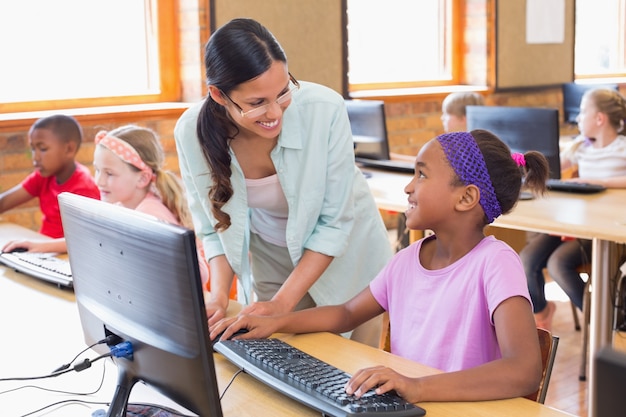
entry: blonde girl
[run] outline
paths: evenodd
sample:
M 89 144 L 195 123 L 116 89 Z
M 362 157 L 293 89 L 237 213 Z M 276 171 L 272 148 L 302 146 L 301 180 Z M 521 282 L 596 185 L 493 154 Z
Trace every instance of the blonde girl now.
M 624 136 L 624 121 L 626 117 L 626 100 L 619 92 L 609 89 L 591 89 L 583 95 L 577 120 L 580 134 L 561 155 L 561 171 L 571 177 L 567 181 L 585 182 L 602 185 L 608 188 L 626 188 L 626 136 Z M 537 326 L 550 330 L 556 307 L 554 302 L 545 300 L 545 280 L 543 270 L 547 268 L 549 275 L 563 290 L 578 308 L 582 309 L 585 284 L 578 272 L 578 267 L 588 262 L 591 255 L 591 241 L 544 234 L 535 234 L 529 240 L 527 244 L 520 253 L 526 274 Z

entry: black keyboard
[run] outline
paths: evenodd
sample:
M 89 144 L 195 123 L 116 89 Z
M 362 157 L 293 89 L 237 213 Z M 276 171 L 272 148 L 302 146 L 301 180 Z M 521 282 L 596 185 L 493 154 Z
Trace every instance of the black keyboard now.
M 58 258 L 52 253 L 16 252 L 4 252 L 0 254 L 0 263 L 12 268 L 17 271 L 43 280 L 51 282 L 63 287 L 72 287 L 73 283 L 72 275 L 69 262 L 68 260 Z
M 231 340 L 217 342 L 214 346 L 215 350 L 223 355 L 231 362 L 252 376 L 276 390 L 328 416 L 389 417 L 405 417 L 422 416 L 426 414 L 425 410 L 403 399 L 395 393 L 375 394 L 373 390 L 358 399 L 345 393 L 345 386 L 350 378 L 349 374 L 298 349 L 281 340 L 272 338 L 266 339 Z
M 360 157 L 355 157 L 355 161 L 359 164 L 365 167 L 370 167 L 379 169 L 387 171 L 407 173 L 414 174 L 415 170 L 415 166 L 412 162 L 397 160 L 386 160 L 372 159 Z
M 586 183 L 577 182 L 573 182 L 555 179 L 547 179 L 546 185 L 549 190 L 576 193 L 588 194 L 593 193 L 597 193 L 606 190 L 606 187 L 601 185 Z

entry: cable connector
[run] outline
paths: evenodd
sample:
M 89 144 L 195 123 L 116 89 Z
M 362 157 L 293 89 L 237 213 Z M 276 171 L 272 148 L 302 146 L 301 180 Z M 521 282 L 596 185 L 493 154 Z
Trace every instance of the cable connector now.
M 101 344 L 105 343 L 109 346 L 112 346 L 117 344 L 123 341 L 123 339 L 118 336 L 114 334 L 109 334 L 108 336 L 101 340 L 97 342 L 97 344 Z
M 93 362 L 89 359 L 85 359 L 84 361 L 74 365 L 73 370 L 77 372 L 80 372 L 91 367 L 92 363 Z
M 110 347 L 111 355 L 115 357 L 122 358 L 126 358 L 132 360 L 133 358 L 133 349 L 132 345 L 129 341 L 125 341 Z

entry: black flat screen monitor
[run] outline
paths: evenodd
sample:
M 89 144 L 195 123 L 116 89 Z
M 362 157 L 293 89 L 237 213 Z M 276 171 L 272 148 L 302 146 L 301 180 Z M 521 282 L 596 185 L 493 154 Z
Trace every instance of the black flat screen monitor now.
M 611 417 L 622 416 L 626 414 L 626 353 L 615 350 L 609 346 L 599 350 L 594 359 L 595 363 L 594 394 L 594 415 L 598 417 Z M 621 337 L 617 335 L 614 337 Z
M 496 106 L 466 106 L 467 130 L 482 129 L 492 132 L 508 145 L 512 152 L 518 152 L 522 153 L 532 150 L 541 152 L 548 160 L 550 172 L 550 178 L 560 179 L 559 120 L 558 109 L 522 107 Z
M 380 100 L 347 100 L 345 101 L 353 137 L 356 157 L 379 160 L 390 160 L 390 155 L 386 126 L 386 122 L 384 110 L 384 102 Z
M 590 84 L 571 82 L 562 84 L 564 122 L 572 124 L 577 124 L 577 117 L 579 113 L 581 100 L 585 92 L 591 89 L 600 88 L 612 89 L 618 91 L 618 84 Z
M 118 370 L 118 384 L 107 416 L 126 417 L 126 409 L 131 389 L 136 382 L 142 381 L 189 410 L 203 417 L 222 417 L 212 351 L 209 335 L 194 235 L 192 231 L 162 222 L 150 216 L 116 205 L 68 193 L 61 193 L 59 201 L 69 257 L 74 279 L 74 289 L 85 342 L 90 345 L 110 335 L 131 343 L 134 351 L 132 359 L 113 358 Z M 93 348 L 102 355 L 111 351 L 105 344 Z

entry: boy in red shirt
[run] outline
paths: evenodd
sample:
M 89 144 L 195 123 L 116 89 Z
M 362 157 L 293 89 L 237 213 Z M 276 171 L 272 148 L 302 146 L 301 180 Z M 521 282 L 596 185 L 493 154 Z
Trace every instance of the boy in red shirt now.
M 64 115 L 53 115 L 37 120 L 29 130 L 29 139 L 35 171 L 28 176 L 19 184 L 0 195 L 0 214 L 22 204 L 34 198 L 39 198 L 40 209 L 43 215 L 40 233 L 55 238 L 64 236 L 57 197 L 62 192 L 66 191 L 96 199 L 100 199 L 100 193 L 88 168 L 75 161 L 75 157 L 82 141 L 82 129 L 76 120 L 72 117 Z

